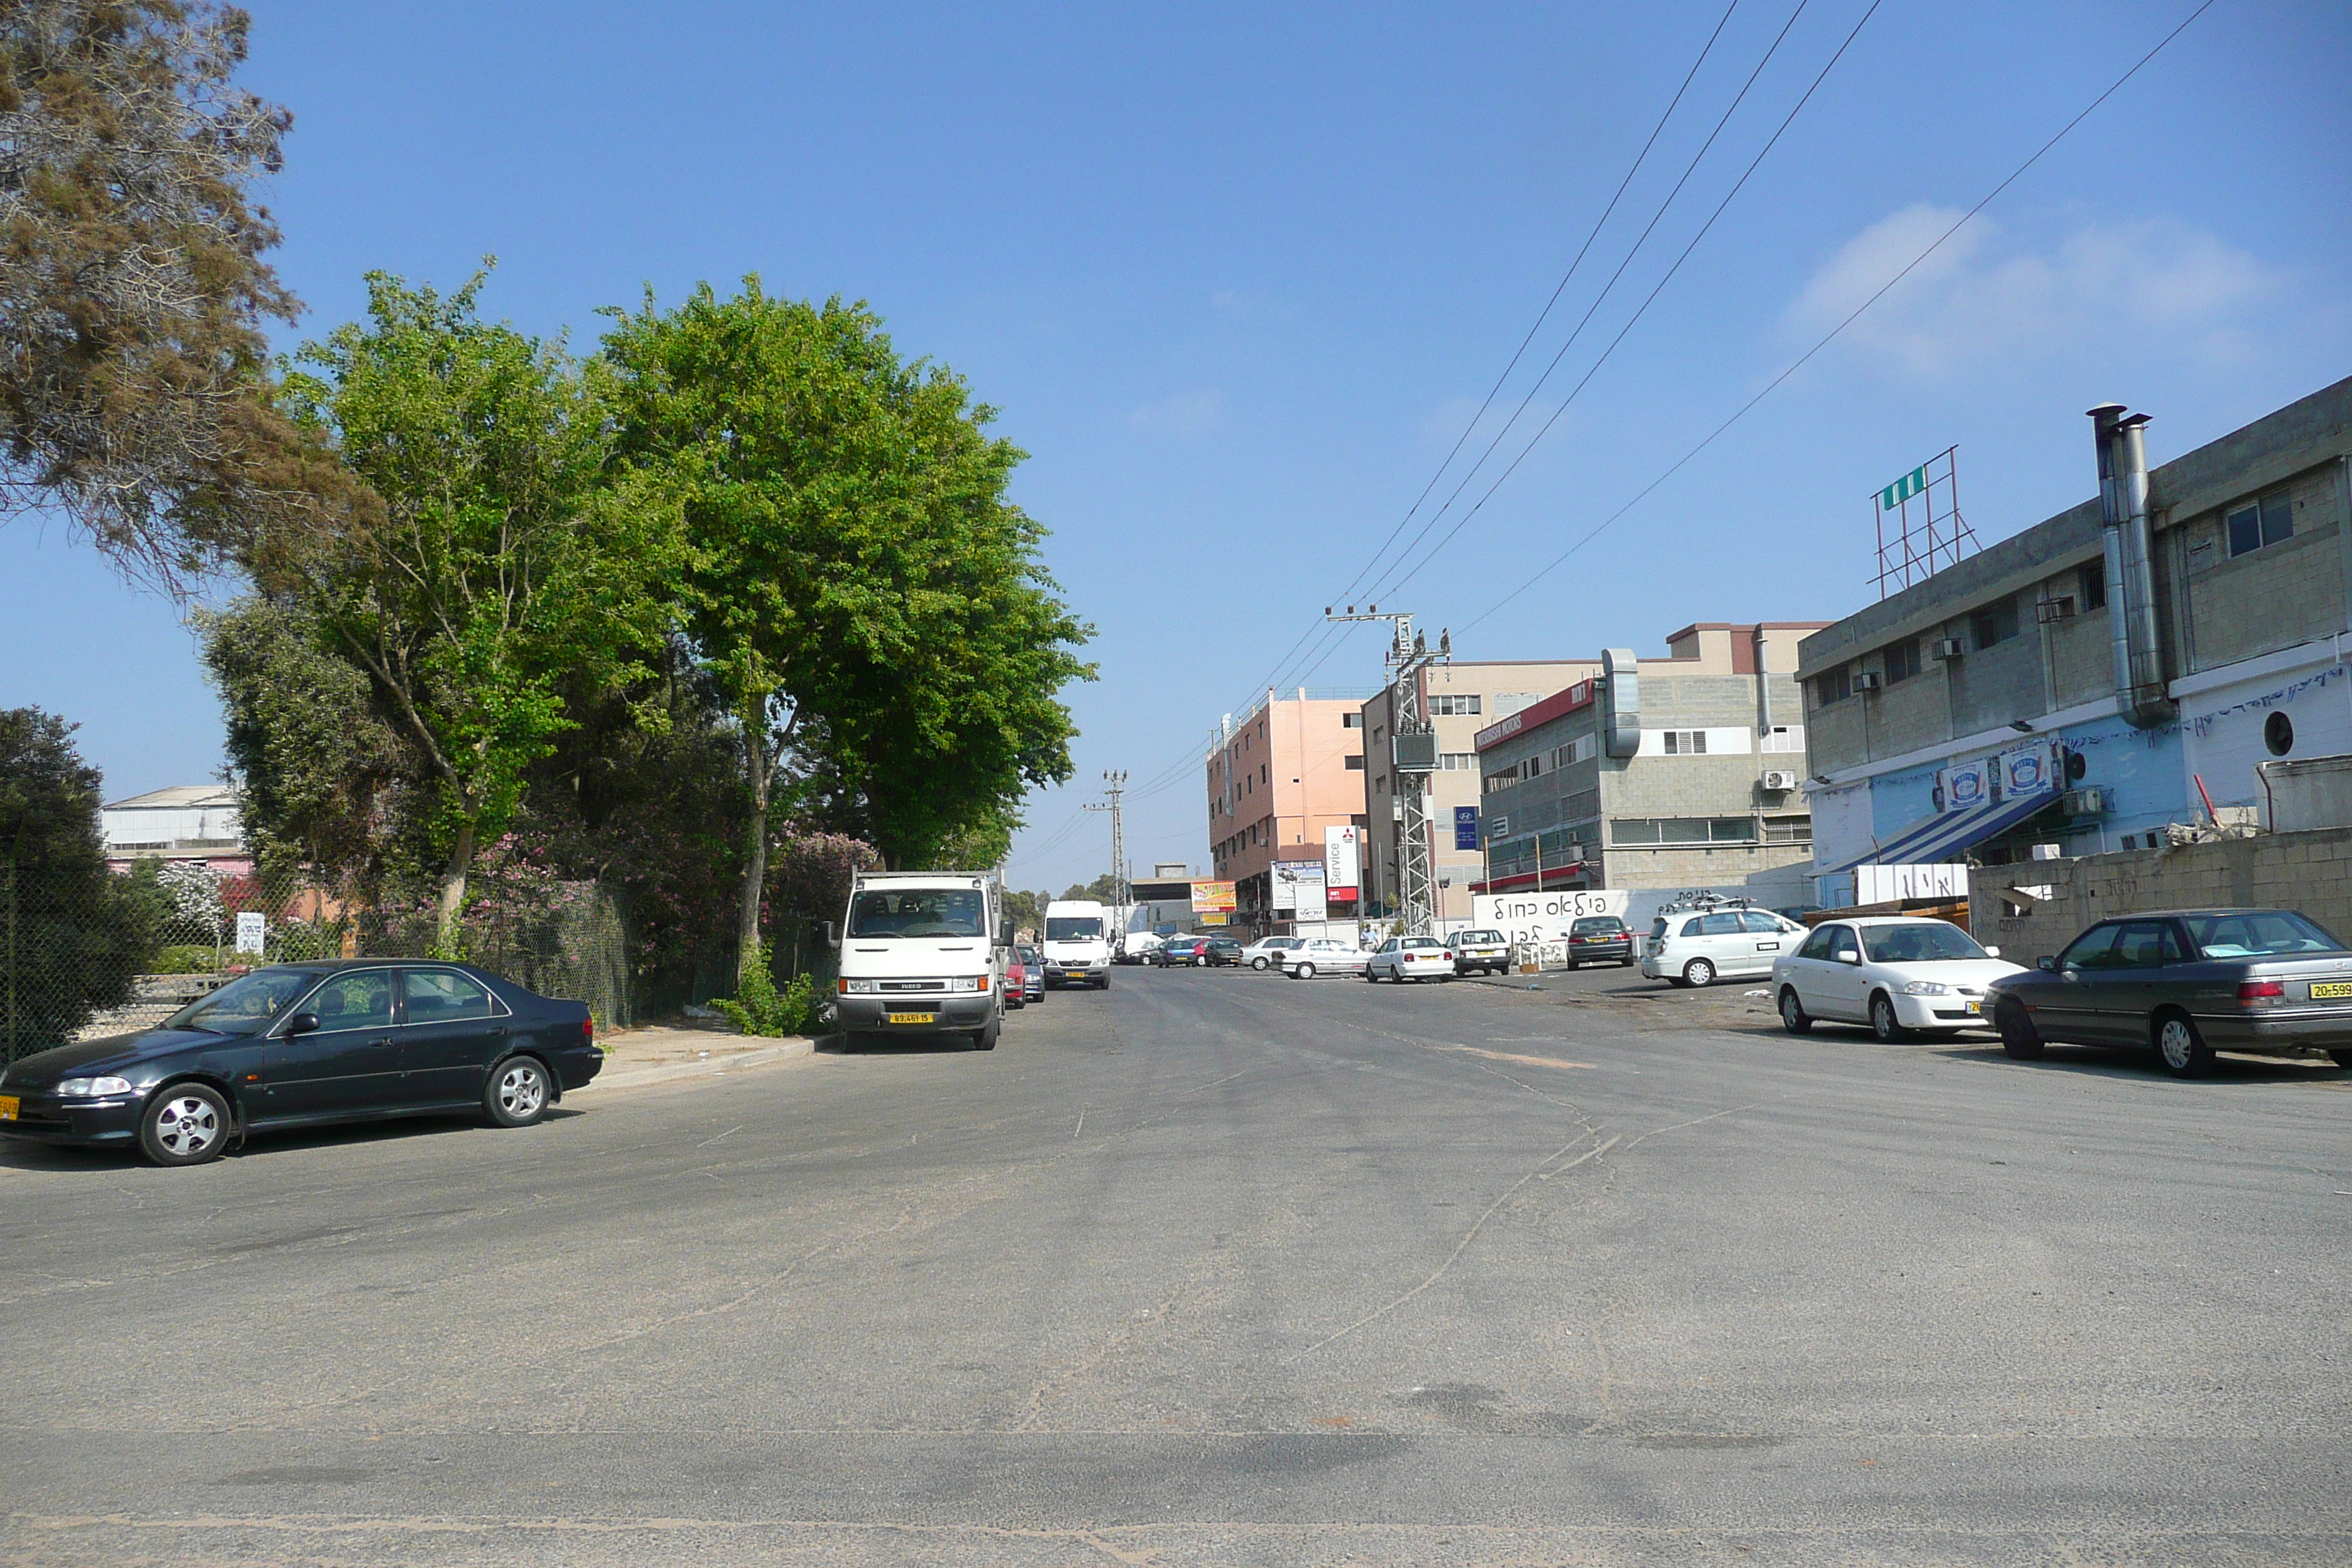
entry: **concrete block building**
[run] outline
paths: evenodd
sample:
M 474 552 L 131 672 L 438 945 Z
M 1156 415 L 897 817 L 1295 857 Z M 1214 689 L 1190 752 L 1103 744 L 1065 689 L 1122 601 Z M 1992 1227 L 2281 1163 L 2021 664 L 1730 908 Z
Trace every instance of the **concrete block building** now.
M 1810 821 L 1801 790 L 1806 742 L 1795 670 L 1799 641 L 1825 622 L 1746 624 L 1698 623 L 1670 636 L 1666 658 L 1638 658 L 1631 649 L 1608 649 L 1583 678 L 1477 733 L 1486 866 L 1475 890 L 1498 892 L 1578 888 L 1748 890 L 1764 901 L 1796 903 L 1811 858 Z
M 2201 818 L 2208 796 L 2224 818 L 2263 813 L 2262 762 L 2352 752 L 2352 517 L 2347 517 L 2347 453 L 2352 453 L 2352 379 L 2345 380 L 2150 469 L 2140 458 L 2145 420 L 2113 406 L 2095 412 L 2100 493 L 1805 638 L 1801 658 L 1819 900 L 1840 903 L 1853 866 L 1874 862 L 2007 862 L 2054 843 L 2066 857 L 2152 847 L 2165 824 Z

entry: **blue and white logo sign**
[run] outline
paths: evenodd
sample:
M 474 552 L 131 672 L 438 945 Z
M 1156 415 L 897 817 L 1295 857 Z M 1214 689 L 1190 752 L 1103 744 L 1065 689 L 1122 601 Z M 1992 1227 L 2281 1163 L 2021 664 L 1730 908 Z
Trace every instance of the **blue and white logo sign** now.
M 2051 792 L 2057 787 L 2057 770 L 2053 746 L 2047 742 L 2036 742 L 2001 753 L 1999 759 L 2003 797 L 2009 799 Z
M 1454 846 L 1457 850 L 1476 850 L 1479 847 L 1477 808 L 1474 805 L 1458 805 L 1454 808 Z
M 1990 767 L 1986 759 L 1979 760 L 1941 770 L 1937 776 L 1937 785 L 1940 792 L 1943 811 L 1969 810 L 1988 804 L 1991 797 Z

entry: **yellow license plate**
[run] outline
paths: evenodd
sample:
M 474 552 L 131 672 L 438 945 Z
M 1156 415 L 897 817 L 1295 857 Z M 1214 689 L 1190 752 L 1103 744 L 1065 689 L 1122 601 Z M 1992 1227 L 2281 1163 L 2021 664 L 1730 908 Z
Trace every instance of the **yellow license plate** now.
M 2315 983 L 2310 987 L 2309 994 L 2314 999 L 2332 999 L 2352 997 L 2352 982 L 2334 982 L 2330 983 Z
M 1967 1003 L 1966 1009 L 1970 1016 L 1980 1016 L 1982 1012 L 1982 1003 L 1979 1000 L 1970 1000 Z
M 892 1013 L 887 1015 L 887 1022 L 891 1024 L 931 1024 L 937 1020 L 934 1013 Z
M 8 1096 L 0 1096 L 0 1122 L 18 1120 L 20 1101 L 17 1097 Z

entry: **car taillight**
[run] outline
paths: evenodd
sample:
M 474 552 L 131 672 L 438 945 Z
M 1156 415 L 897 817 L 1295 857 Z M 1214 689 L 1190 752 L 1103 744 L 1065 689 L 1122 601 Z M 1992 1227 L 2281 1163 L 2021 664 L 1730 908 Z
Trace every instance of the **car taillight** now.
M 583 1021 L 583 1045 L 593 1045 L 594 1041 L 594 1026 L 593 1017 Z
M 2238 989 L 2238 1000 L 2242 1004 L 2252 1005 L 2284 1001 L 2286 993 L 2283 983 L 2274 981 L 2242 981 Z

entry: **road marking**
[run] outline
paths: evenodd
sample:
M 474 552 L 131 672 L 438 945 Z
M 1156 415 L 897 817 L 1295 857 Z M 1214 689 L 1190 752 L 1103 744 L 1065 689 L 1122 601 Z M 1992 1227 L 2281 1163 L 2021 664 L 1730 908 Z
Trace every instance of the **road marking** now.
M 1553 1058 L 1498 1052 L 1460 1044 L 1432 1045 L 1431 1049 L 1468 1054 L 1495 1060 L 1536 1067 L 1597 1070 L 1596 1065 L 1560 1058 Z

